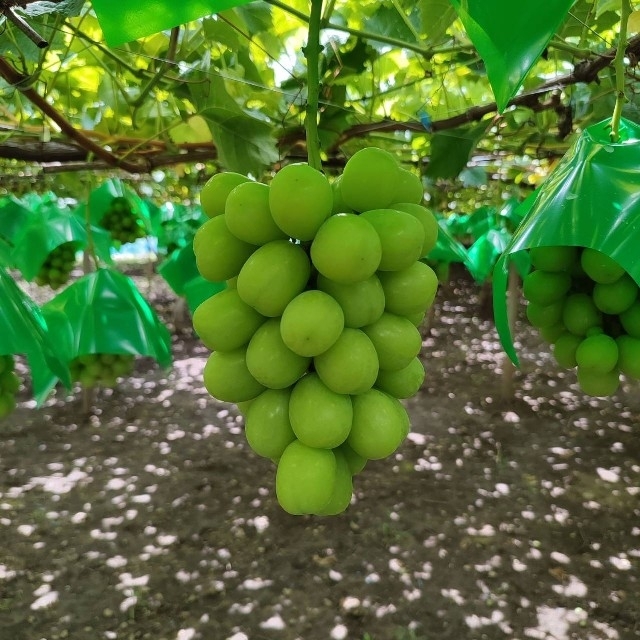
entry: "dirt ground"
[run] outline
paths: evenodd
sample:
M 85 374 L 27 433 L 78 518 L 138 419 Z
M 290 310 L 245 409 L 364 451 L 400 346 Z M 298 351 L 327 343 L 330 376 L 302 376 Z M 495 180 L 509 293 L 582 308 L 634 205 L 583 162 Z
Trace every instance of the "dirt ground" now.
M 0 639 L 5 640 L 136 640 L 447 640 L 625 640 L 640 637 L 639 558 L 640 392 L 628 384 L 612 399 L 591 399 L 578 392 L 573 372 L 560 372 L 538 339 L 521 323 L 517 328 L 522 365 L 515 378 L 515 398 L 500 400 L 502 352 L 490 319 L 482 317 L 477 288 L 458 273 L 449 289 L 440 292 L 431 333 L 425 336 L 423 354 L 428 376 L 420 393 L 408 402 L 413 432 L 394 458 L 370 463 L 356 479 L 353 503 L 345 514 L 329 518 L 289 516 L 278 507 L 274 494 L 274 465 L 253 455 L 244 441 L 242 420 L 234 406 L 213 401 L 202 387 L 201 374 L 207 355 L 187 327 L 174 335 L 174 367 L 167 372 L 140 358 L 133 377 L 97 395 L 91 416 L 83 414 L 82 393 L 59 391 L 39 410 L 23 389 L 19 409 L 0 425 Z M 160 281 L 140 278 L 140 287 L 166 319 L 171 319 L 171 296 Z

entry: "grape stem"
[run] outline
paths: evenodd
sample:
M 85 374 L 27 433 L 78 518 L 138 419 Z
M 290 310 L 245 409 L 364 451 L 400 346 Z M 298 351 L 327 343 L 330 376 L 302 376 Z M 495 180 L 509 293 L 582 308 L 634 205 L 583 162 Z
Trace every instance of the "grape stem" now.
M 308 38 L 304 51 L 307 63 L 307 88 L 308 92 L 305 124 L 307 143 L 308 162 L 310 166 L 318 170 L 322 169 L 318 128 L 318 116 L 320 81 L 319 72 L 320 50 L 320 36 L 322 16 L 323 0 L 311 0 L 311 8 L 308 26 Z
M 627 43 L 627 27 L 629 16 L 631 12 L 631 6 L 629 0 L 621 0 L 621 9 L 620 26 L 618 42 L 614 63 L 616 83 L 616 100 L 612 118 L 610 135 L 612 142 L 618 142 L 619 138 L 619 129 L 622 113 L 623 106 L 626 101 L 625 90 L 625 55 Z

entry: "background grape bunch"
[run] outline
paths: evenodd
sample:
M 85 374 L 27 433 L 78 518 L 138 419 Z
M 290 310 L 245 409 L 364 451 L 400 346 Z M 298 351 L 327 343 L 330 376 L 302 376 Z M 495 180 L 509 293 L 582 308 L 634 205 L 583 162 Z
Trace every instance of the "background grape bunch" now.
M 82 354 L 71 361 L 69 366 L 72 380 L 77 381 L 87 388 L 98 386 L 109 387 L 115 387 L 119 378 L 130 374 L 133 368 L 135 356 L 130 354 L 90 353 L 92 354 Z
M 419 327 L 437 292 L 438 280 L 432 268 L 419 260 L 434 247 L 439 227 L 432 213 L 422 206 L 423 190 L 420 178 L 400 167 L 391 153 L 368 147 L 351 156 L 341 176 L 331 184 L 323 173 L 304 163 L 290 164 L 277 173 L 268 186 L 234 173 L 215 174 L 202 189 L 201 204 L 209 219 L 196 233 L 193 246 L 201 276 L 214 282 L 227 281 L 228 288 L 204 301 L 194 312 L 193 325 L 203 343 L 212 351 L 204 370 L 204 383 L 212 397 L 237 404 L 245 418 L 245 436 L 253 451 L 276 462 L 276 495 L 282 508 L 292 514 L 334 515 L 345 510 L 352 499 L 352 477 L 363 469 L 368 459 L 381 459 L 395 452 L 410 431 L 409 417 L 401 401 L 416 394 L 426 375 L 419 355 L 422 343 Z
M 13 355 L 2 355 L 0 358 L 0 418 L 5 418 L 16 408 L 16 400 L 15 396 L 20 387 L 20 379 L 15 372 L 15 364 Z
M 553 355 L 560 366 L 569 369 L 576 369 L 579 386 L 586 394 L 594 396 L 610 396 L 618 390 L 621 374 L 631 379 L 640 379 L 640 303 L 637 284 L 615 260 L 595 249 L 573 246 L 532 247 L 529 251 L 533 269 L 523 280 L 523 292 L 527 302 L 526 314 L 529 321 L 552 346 Z
M 76 263 L 76 254 L 79 248 L 77 242 L 67 242 L 58 246 L 49 253 L 36 276 L 35 281 L 39 286 L 49 286 L 55 291 L 67 282 Z
M 138 239 L 145 237 L 147 233 L 138 217 L 133 210 L 127 198 L 121 196 L 113 197 L 108 210 L 104 214 L 100 221 L 100 225 L 109 232 L 113 239 L 123 244 L 135 242 Z

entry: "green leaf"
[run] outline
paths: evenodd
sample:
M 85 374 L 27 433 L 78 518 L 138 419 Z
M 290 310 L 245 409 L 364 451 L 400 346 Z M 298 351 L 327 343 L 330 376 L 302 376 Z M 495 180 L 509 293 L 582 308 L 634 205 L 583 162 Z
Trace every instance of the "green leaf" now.
M 85 3 L 85 0 L 63 0 L 59 2 L 42 1 L 38 2 L 31 2 L 24 7 L 17 9 L 23 14 L 27 16 L 33 17 L 51 13 L 59 13 L 68 17 L 79 16 Z
M 229 49 L 236 50 L 239 46 L 239 37 L 237 31 L 224 21 L 210 18 L 203 20 L 203 27 L 204 33 L 208 40 L 224 45 Z
M 414 42 L 417 40 L 411 30 L 396 9 L 382 4 L 371 17 L 365 23 L 367 30 L 375 34 L 391 37 L 410 42 Z M 419 27 L 419 25 L 414 26 Z
M 485 63 L 489 80 L 495 96 L 499 112 L 503 111 L 521 86 L 530 69 L 540 56 L 566 16 L 575 0 L 558 0 L 547 5 L 541 10 L 539 0 L 526 0 L 518 3 L 513 0 L 451 0 L 463 24 L 468 35 Z
M 456 11 L 449 0 L 420 0 L 419 7 L 422 31 L 428 38 L 431 43 L 435 43 L 441 40 L 444 36 L 448 28 L 456 18 Z
M 170 134 L 171 140 L 177 144 L 184 143 L 189 143 L 208 142 L 212 141 L 212 136 L 207 122 L 202 116 L 196 115 L 191 117 L 185 122 L 183 122 L 171 129 Z
M 436 133 L 431 137 L 431 154 L 426 173 L 429 178 L 440 178 L 451 179 L 457 177 L 465 167 L 473 150 L 486 131 L 487 123 L 483 123 L 473 127 L 460 128 Z

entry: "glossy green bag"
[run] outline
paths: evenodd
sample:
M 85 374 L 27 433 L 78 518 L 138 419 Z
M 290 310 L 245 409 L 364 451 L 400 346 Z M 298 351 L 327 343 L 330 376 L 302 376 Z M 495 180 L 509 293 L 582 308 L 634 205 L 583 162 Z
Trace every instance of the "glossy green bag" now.
M 211 282 L 198 275 L 184 285 L 184 294 L 190 313 L 193 314 L 199 305 L 207 299 L 227 288 L 226 282 Z
M 183 295 L 185 286 L 190 281 L 199 276 L 199 272 L 196 263 L 196 258 L 193 249 L 193 240 L 181 249 L 175 251 L 157 267 L 158 273 L 162 276 L 177 295 Z
M 164 368 L 172 363 L 170 333 L 146 300 L 140 293 L 132 280 L 117 271 L 109 269 L 100 269 L 79 279 L 42 307 L 42 312 L 49 328 L 50 334 L 59 346 L 59 352 L 67 364 L 79 355 L 99 353 L 130 354 L 154 358 Z M 46 395 L 56 385 L 57 377 L 51 370 L 38 393 Z
M 539 246 L 583 246 L 601 251 L 619 263 L 640 286 L 640 261 L 637 256 L 640 242 L 640 126 L 625 119 L 621 121 L 619 142 L 610 141 L 610 118 L 585 129 L 531 199 L 530 208 L 499 261 L 494 272 L 494 315 L 499 337 L 506 352 L 514 363 L 518 363 L 508 323 L 505 295 L 507 284 L 508 265 L 517 253 Z
M 13 279 L 4 269 L 0 268 L 0 302 L 2 310 L 0 317 L 0 354 L 4 355 L 25 354 L 31 369 L 35 399 L 39 406 L 46 398 L 47 394 L 38 393 L 45 383 L 49 371 L 56 375 L 68 388 L 71 384 L 69 372 L 63 356 L 58 351 L 59 344 L 55 335 L 51 334 L 40 308 L 19 288 Z

